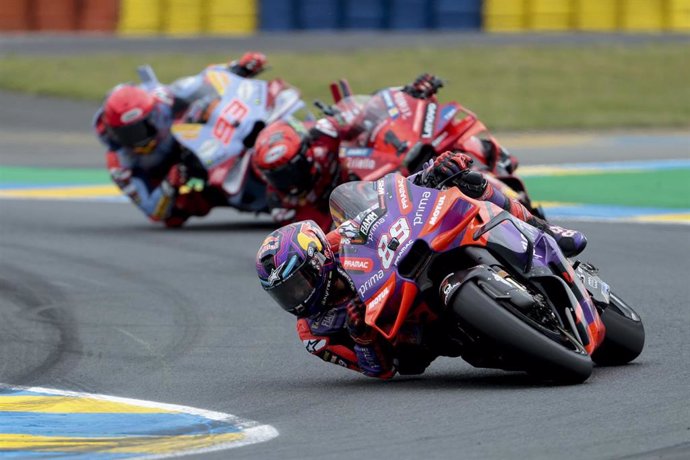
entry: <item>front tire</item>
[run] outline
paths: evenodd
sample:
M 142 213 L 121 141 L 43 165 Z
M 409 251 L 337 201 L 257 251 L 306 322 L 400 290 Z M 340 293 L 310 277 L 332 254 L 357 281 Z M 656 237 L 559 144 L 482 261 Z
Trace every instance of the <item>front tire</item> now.
M 509 311 L 490 296 L 474 281 L 468 281 L 461 286 L 452 300 L 451 306 L 452 310 L 461 323 L 468 325 L 482 336 L 489 339 L 514 363 L 520 368 L 541 379 L 566 384 L 581 383 L 588 379 L 592 372 L 593 366 L 592 360 L 580 343 L 571 337 L 568 347 L 547 337 Z
M 645 338 L 644 326 L 638 314 L 620 298 L 613 293 L 610 293 L 610 302 L 600 315 L 606 328 L 605 339 L 592 355 L 592 359 L 597 365 L 606 366 L 622 365 L 630 362 L 639 356 L 644 346 Z

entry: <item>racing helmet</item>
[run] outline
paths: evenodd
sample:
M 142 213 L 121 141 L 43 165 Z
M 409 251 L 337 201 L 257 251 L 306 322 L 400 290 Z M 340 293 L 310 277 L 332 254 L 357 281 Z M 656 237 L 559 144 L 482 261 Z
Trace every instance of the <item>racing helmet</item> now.
M 309 145 L 307 132 L 301 124 L 295 120 L 276 122 L 263 129 L 256 140 L 253 162 L 258 172 L 267 183 L 282 193 L 293 195 L 300 195 L 309 190 L 315 179 L 312 173 L 312 166 L 313 160 L 308 151 Z
M 328 309 L 328 298 L 337 274 L 337 267 L 333 252 L 324 233 L 314 221 L 308 220 L 287 225 L 274 231 L 265 238 L 257 254 L 256 266 L 261 285 L 282 308 L 290 313 L 299 317 L 308 317 Z
M 103 114 L 103 119 L 107 132 L 121 145 L 132 149 L 136 154 L 147 154 L 153 151 L 157 143 L 158 129 L 153 119 L 153 114 L 156 104 L 155 98 L 143 89 L 130 84 L 122 84 L 114 88 L 108 95 L 104 103 Z

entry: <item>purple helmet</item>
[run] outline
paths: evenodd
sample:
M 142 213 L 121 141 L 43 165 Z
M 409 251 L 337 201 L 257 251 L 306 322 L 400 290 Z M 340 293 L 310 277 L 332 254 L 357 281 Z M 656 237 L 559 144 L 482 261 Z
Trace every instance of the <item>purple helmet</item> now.
M 326 307 L 327 295 L 334 277 L 333 274 L 337 265 L 331 248 L 324 233 L 314 221 L 308 220 L 290 224 L 272 232 L 262 243 L 256 258 L 256 268 L 262 286 L 278 303 L 285 310 L 299 317 L 306 317 L 316 314 Z

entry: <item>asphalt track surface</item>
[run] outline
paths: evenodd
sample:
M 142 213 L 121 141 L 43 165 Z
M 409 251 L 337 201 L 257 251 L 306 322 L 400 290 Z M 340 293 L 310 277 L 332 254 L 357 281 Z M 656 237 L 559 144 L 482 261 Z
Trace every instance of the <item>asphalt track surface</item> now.
M 133 206 L 125 204 L 55 201 L 1 200 L 0 209 L 0 383 L 14 385 L 39 386 L 172 403 L 225 412 L 274 426 L 280 434 L 270 441 L 229 451 L 204 454 L 198 458 L 341 459 L 362 456 L 373 458 L 564 458 L 650 458 L 681 459 L 690 456 L 690 391 L 689 304 L 690 236 L 687 226 L 568 222 L 589 235 L 590 244 L 583 258 L 597 264 L 616 292 L 636 306 L 647 327 L 647 345 L 641 357 L 633 364 L 617 368 L 598 368 L 584 385 L 557 387 L 540 384 L 521 374 L 471 368 L 458 359 L 439 358 L 423 376 L 378 382 L 309 357 L 296 335 L 292 318 L 278 309 L 260 289 L 253 270 L 255 250 L 271 227 L 267 220 L 220 209 L 180 230 L 170 231 L 149 224 Z M 0 93 L 0 164 L 91 167 L 103 164 L 101 149 L 88 136 L 85 127 L 93 110 L 92 105 Z M 643 157 L 648 145 L 602 150 L 597 160 Z M 574 151 L 592 150 L 576 146 L 551 153 L 551 161 L 572 162 Z M 518 152 L 526 164 L 538 162 L 540 158 Z M 675 151 L 662 158 L 687 158 L 687 151 Z

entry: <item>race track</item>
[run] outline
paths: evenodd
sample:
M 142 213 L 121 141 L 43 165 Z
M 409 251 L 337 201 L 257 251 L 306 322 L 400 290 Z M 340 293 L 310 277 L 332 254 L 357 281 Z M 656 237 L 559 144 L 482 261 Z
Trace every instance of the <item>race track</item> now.
M 521 458 L 560 459 L 653 458 L 678 459 L 690 457 L 690 391 L 689 304 L 690 234 L 686 225 L 568 222 L 588 235 L 590 243 L 584 258 L 599 266 L 614 290 L 636 307 L 646 323 L 647 346 L 635 364 L 617 368 L 598 368 L 583 386 L 553 387 L 539 384 L 523 375 L 475 369 L 457 359 L 437 359 L 424 376 L 379 382 L 319 361 L 306 353 L 295 332 L 293 319 L 275 306 L 259 287 L 253 268 L 255 251 L 271 225 L 265 220 L 220 209 L 180 230 L 170 231 L 149 224 L 132 205 L 117 203 L 0 199 L 0 383 L 12 386 L 45 387 L 182 405 L 225 413 L 275 427 L 278 437 L 229 451 L 199 454 L 199 458 L 341 459 L 358 457 L 387 459 L 430 458 Z M 0 104 L 18 111 L 0 111 L 0 165 L 101 166 L 103 154 L 84 129 L 93 106 L 0 94 Z M 616 159 L 643 157 L 646 146 L 606 151 Z M 571 162 L 575 146 L 550 155 L 551 162 Z M 687 158 L 687 152 L 675 151 L 662 158 Z M 526 165 L 541 160 L 518 152 Z M 37 125 L 52 128 L 27 137 Z

